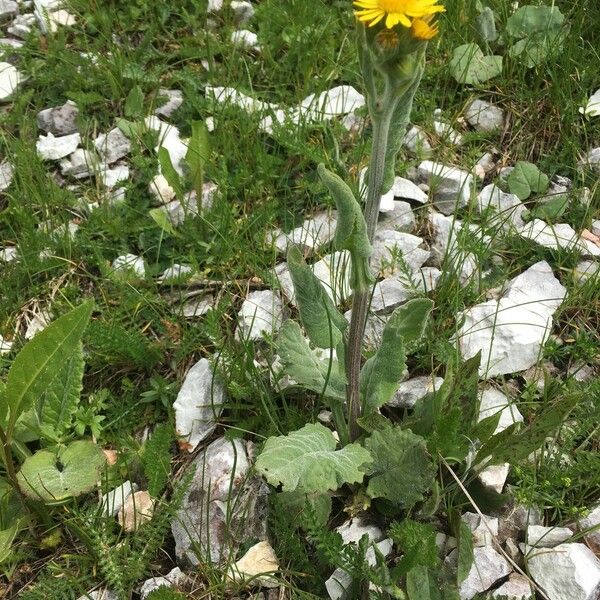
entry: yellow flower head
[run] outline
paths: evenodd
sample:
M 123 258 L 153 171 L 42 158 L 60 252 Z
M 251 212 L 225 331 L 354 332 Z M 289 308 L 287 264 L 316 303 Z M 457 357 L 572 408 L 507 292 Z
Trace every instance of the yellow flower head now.
M 422 19 L 445 10 L 444 6 L 437 4 L 439 0 L 354 0 L 354 5 L 360 10 L 355 10 L 355 14 L 360 21 L 368 23 L 371 28 L 385 18 L 385 27 L 391 29 L 399 23 L 407 28 L 413 27 L 415 21 L 422 20 L 421 24 L 417 25 L 420 34 L 423 35 L 425 31 L 424 24 L 429 30 L 430 37 L 424 37 L 418 39 L 429 39 L 435 35 L 430 32 L 436 29 Z M 413 30 L 414 36 L 418 37 L 417 32 Z
M 431 15 L 422 19 L 420 18 L 416 18 L 412 21 L 411 32 L 414 38 L 425 41 L 430 40 L 438 34 L 439 28 L 437 24 L 431 22 L 433 18 Z

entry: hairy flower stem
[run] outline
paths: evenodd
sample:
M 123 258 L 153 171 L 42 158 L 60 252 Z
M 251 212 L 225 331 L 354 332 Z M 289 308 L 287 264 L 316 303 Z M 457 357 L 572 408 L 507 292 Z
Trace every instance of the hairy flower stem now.
M 398 99 L 387 87 L 383 97 L 375 102 L 370 111 L 373 125 L 373 138 L 371 155 L 368 170 L 368 188 L 367 199 L 364 213 L 369 241 L 372 242 L 375 233 L 382 193 L 387 144 L 391 121 Z M 360 396 L 360 375 L 363 338 L 366 324 L 371 292 L 368 287 L 363 286 L 353 290 L 353 295 L 351 319 L 349 331 L 347 361 L 347 375 L 348 381 L 347 392 L 349 437 L 352 442 L 360 436 L 360 428 L 357 421 L 362 411 Z

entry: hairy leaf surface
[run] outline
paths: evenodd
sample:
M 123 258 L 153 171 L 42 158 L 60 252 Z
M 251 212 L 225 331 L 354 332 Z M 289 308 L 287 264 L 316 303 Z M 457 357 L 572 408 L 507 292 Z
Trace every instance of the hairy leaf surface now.
M 336 450 L 337 441 L 330 430 L 319 424 L 307 424 L 301 429 L 284 436 L 269 438 L 256 461 L 256 469 L 272 485 L 281 487 L 283 492 L 292 492 L 298 490 L 308 493 L 315 492 L 324 492 L 337 489 L 346 483 L 357 483 L 362 481 L 367 467 L 371 460 L 371 454 L 359 444 L 349 444 L 340 450 Z
M 409 431 L 397 427 L 380 431 L 376 431 L 366 441 L 366 446 L 373 458 L 373 466 L 371 470 L 367 492 L 371 498 L 384 498 L 404 508 L 409 509 L 423 499 L 423 495 L 430 489 L 434 479 L 435 469 L 427 450 L 425 440 Z

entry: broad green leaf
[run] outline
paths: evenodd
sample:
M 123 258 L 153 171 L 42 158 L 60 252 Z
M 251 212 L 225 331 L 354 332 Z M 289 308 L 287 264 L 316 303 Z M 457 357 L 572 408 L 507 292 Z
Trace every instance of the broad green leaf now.
M 526 199 L 533 193 L 544 193 L 548 188 L 549 184 L 549 180 L 548 176 L 541 172 L 534 164 L 524 161 L 518 161 L 506 180 L 509 189 L 511 193 L 516 195 L 522 201 Z
M 19 529 L 19 522 L 17 519 L 11 526 L 6 529 L 0 531 L 0 564 L 2 564 L 6 559 L 10 557 L 12 544 L 17 533 Z
M 48 503 L 61 502 L 89 491 L 94 488 L 101 476 L 101 470 L 107 460 L 99 446 L 92 442 L 79 440 L 55 452 L 48 450 L 40 450 L 26 459 L 17 475 L 17 479 L 22 492 L 30 498 L 44 501 Z
M 417 341 L 422 335 L 429 314 L 433 305 L 432 301 L 428 299 L 414 299 L 399 307 L 393 312 L 385 326 L 380 347 L 374 356 L 367 360 L 361 371 L 361 389 L 365 414 L 372 412 L 385 404 L 390 400 L 397 389 L 406 369 L 406 345 Z
M 559 29 L 564 25 L 565 18 L 557 6 L 538 6 L 528 5 L 519 8 L 507 21 L 506 30 L 509 35 L 516 38 L 525 38 L 537 32 L 547 32 L 553 30 Z
M 199 202 L 202 197 L 204 176 L 204 166 L 210 155 L 210 146 L 208 132 L 204 121 L 192 121 L 192 135 L 190 139 L 185 159 L 190 171 L 190 177 Z
M 293 245 L 288 249 L 287 262 L 294 287 L 300 318 L 309 338 L 314 345 L 321 348 L 335 348 L 342 340 L 343 333 L 347 326 L 347 322 L 343 315 L 339 312 L 320 281 L 305 262 L 299 249 Z
M 486 43 L 495 42 L 498 38 L 498 34 L 495 22 L 495 12 L 488 6 L 482 8 L 481 12 L 476 18 L 476 25 L 479 36 L 482 41 Z
M 143 117 L 144 94 L 140 86 L 136 84 L 130 91 L 126 99 L 124 109 L 124 113 L 126 117 L 132 118 Z
M 570 202 L 568 194 L 559 194 L 549 199 L 545 199 L 534 207 L 524 213 L 523 218 L 528 221 L 532 219 L 541 219 L 548 222 L 557 222 L 563 215 L 568 207 Z
M 371 469 L 367 492 L 371 498 L 384 498 L 406 509 L 410 509 L 418 502 L 422 500 L 424 495 L 430 488 L 433 482 L 435 474 L 435 469 L 427 450 L 425 440 L 409 431 L 397 427 L 375 432 L 366 440 L 366 446 L 373 458 L 373 465 Z
M 282 492 L 275 495 L 274 500 L 277 504 L 280 510 L 286 514 L 288 522 L 292 523 L 294 527 L 298 527 L 307 530 L 315 527 L 326 527 L 328 522 L 332 507 L 332 500 L 330 495 L 326 493 L 316 493 L 308 494 L 297 490 L 294 492 Z
M 122 118 L 118 118 L 116 122 L 118 128 L 124 135 L 130 139 L 139 138 L 149 129 L 143 121 L 137 122 L 133 122 Z
M 473 564 L 474 557 L 472 533 L 467 523 L 459 519 L 458 546 L 457 586 L 460 585 L 468 576 Z
M 286 436 L 268 438 L 263 450 L 256 460 L 256 470 L 273 486 L 281 486 L 282 491 L 289 492 L 300 490 L 308 493 L 335 490 L 347 483 L 360 483 L 363 479 L 366 469 L 371 462 L 371 454 L 359 444 L 350 444 L 339 450 L 335 450 L 337 442 L 332 432 L 321 424 L 307 424 L 301 429 Z
M 169 185 L 174 191 L 177 199 L 182 200 L 184 195 L 183 185 L 179 175 L 173 166 L 169 152 L 165 147 L 161 146 L 158 151 L 158 158 L 161 169 L 161 172 L 167 181 Z
M 8 412 L 9 417 L 7 430 L 11 434 L 18 417 L 35 403 L 49 387 L 62 366 L 79 348 L 79 344 L 92 312 L 92 302 L 85 302 L 52 322 L 25 345 L 16 357 L 10 369 L 7 377 L 5 398 L 7 402 L 0 406 L 0 422 Z
M 166 212 L 160 208 L 154 208 L 149 211 L 149 215 L 163 231 L 175 237 L 182 237 L 176 230 L 169 218 Z
M 346 379 L 340 372 L 338 366 L 334 363 L 330 365 L 328 361 L 321 360 L 310 347 L 303 335 L 300 326 L 292 320 L 288 320 L 282 325 L 277 346 L 286 373 L 300 385 L 317 393 L 343 401 L 346 397 Z
M 564 33 L 560 30 L 555 31 L 535 33 L 526 38 L 519 40 L 509 48 L 509 56 L 516 58 L 528 68 L 532 68 L 541 64 L 550 58 L 557 55 L 561 51 L 564 40 Z
M 419 565 L 408 572 L 406 580 L 406 588 L 408 600 L 441 600 L 441 594 L 438 585 L 430 571 L 427 567 Z
M 72 416 L 75 411 L 80 399 L 84 369 L 83 347 L 80 342 L 77 350 L 63 365 L 41 401 L 41 420 L 44 425 L 50 425 L 60 436 L 68 429 L 71 423 Z
M 477 85 L 485 82 L 501 74 L 502 72 L 502 56 L 485 56 L 479 47 L 473 43 L 468 43 L 455 48 L 452 59 L 449 64 L 450 72 L 458 83 L 463 83 L 473 85 Z

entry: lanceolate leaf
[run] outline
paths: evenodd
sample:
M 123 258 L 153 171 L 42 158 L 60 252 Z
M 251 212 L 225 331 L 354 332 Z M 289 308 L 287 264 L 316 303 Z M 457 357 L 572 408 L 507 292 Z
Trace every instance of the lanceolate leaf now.
M 204 170 L 204 166 L 209 157 L 210 149 L 208 131 L 203 121 L 194 121 L 192 124 L 192 134 L 186 155 L 186 162 L 189 168 L 193 187 L 196 192 L 199 204 L 202 196 Z
M 17 475 L 17 479 L 22 492 L 31 498 L 51 503 L 63 501 L 89 491 L 96 485 L 100 477 L 100 472 L 106 461 L 105 457 L 99 446 L 90 441 L 79 440 L 60 450 L 56 453 L 49 450 L 40 450 L 26 459 Z
M 11 526 L 6 529 L 0 531 L 0 565 L 10 556 L 11 552 L 11 548 L 14 538 L 15 538 L 19 528 L 19 520 L 13 522 Z
M 319 394 L 334 398 L 338 400 L 344 401 L 346 396 L 346 378 L 340 374 L 339 368 L 336 363 L 330 365 L 328 361 L 321 360 L 310 347 L 303 335 L 299 325 L 291 319 L 283 324 L 279 337 L 278 350 L 286 372 L 300 385 Z
M 473 543 L 472 535 L 468 525 L 463 521 L 461 519 L 458 525 L 459 529 L 458 534 L 458 556 L 457 579 L 457 584 L 460 585 L 468 576 L 472 566 L 474 558 Z
M 11 433 L 19 415 L 33 405 L 47 389 L 54 379 L 63 364 L 78 350 L 80 341 L 91 315 L 92 303 L 86 302 L 57 319 L 26 344 L 16 357 L 8 373 L 5 396 L 7 405 L 0 406 L 0 422 L 8 410 L 9 417 L 7 430 Z
M 54 380 L 42 399 L 41 410 L 41 421 L 43 425 L 48 425 L 60 436 L 70 425 L 72 416 L 75 411 L 80 398 L 84 368 L 83 349 L 80 342 L 77 349 L 71 357 L 63 364 Z
M 160 146 L 158 153 L 158 157 L 162 173 L 169 185 L 175 192 L 176 197 L 180 200 L 183 198 L 184 192 L 182 183 L 179 175 L 173 166 L 169 152 L 167 148 Z
M 272 486 L 281 486 L 282 491 L 292 492 L 296 490 L 308 493 L 335 490 L 347 483 L 357 483 L 362 481 L 366 469 L 371 461 L 371 454 L 359 444 L 349 444 L 340 450 L 336 450 L 337 441 L 330 430 L 319 424 L 308 424 L 301 429 L 286 436 L 273 437 L 268 439 L 262 452 L 256 460 L 256 469 Z
M 346 249 L 362 257 L 369 258 L 372 252 L 372 247 L 368 239 L 366 223 L 361 208 L 349 186 L 337 175 L 327 170 L 321 163 L 318 167 L 318 173 L 322 181 L 326 185 L 334 199 L 338 210 L 338 220 L 335 237 L 336 248 L 340 250 Z
M 427 318 L 434 304 L 428 299 L 415 299 L 396 309 L 392 314 L 385 327 L 383 332 L 381 345 L 377 353 L 366 362 L 361 372 L 361 389 L 363 396 L 364 414 L 372 412 L 389 401 L 397 389 L 406 369 L 406 345 L 419 339 L 423 332 Z
M 321 348 L 335 348 L 342 339 L 342 335 L 347 326 L 347 322 L 343 315 L 339 312 L 319 280 L 304 260 L 298 248 L 290 245 L 287 256 L 288 265 L 294 286 L 300 317 L 309 338 L 314 345 Z
M 435 468 L 427 451 L 425 440 L 409 431 L 397 427 L 380 431 L 376 431 L 366 441 L 366 446 L 374 459 L 367 490 L 368 495 L 373 498 L 384 498 L 406 509 L 412 508 L 415 504 L 423 499 L 423 495 L 429 490 L 433 482 L 435 474 Z
M 408 600 L 441 600 L 441 594 L 438 585 L 430 571 L 427 567 L 420 565 L 415 567 L 407 574 L 406 585 Z

